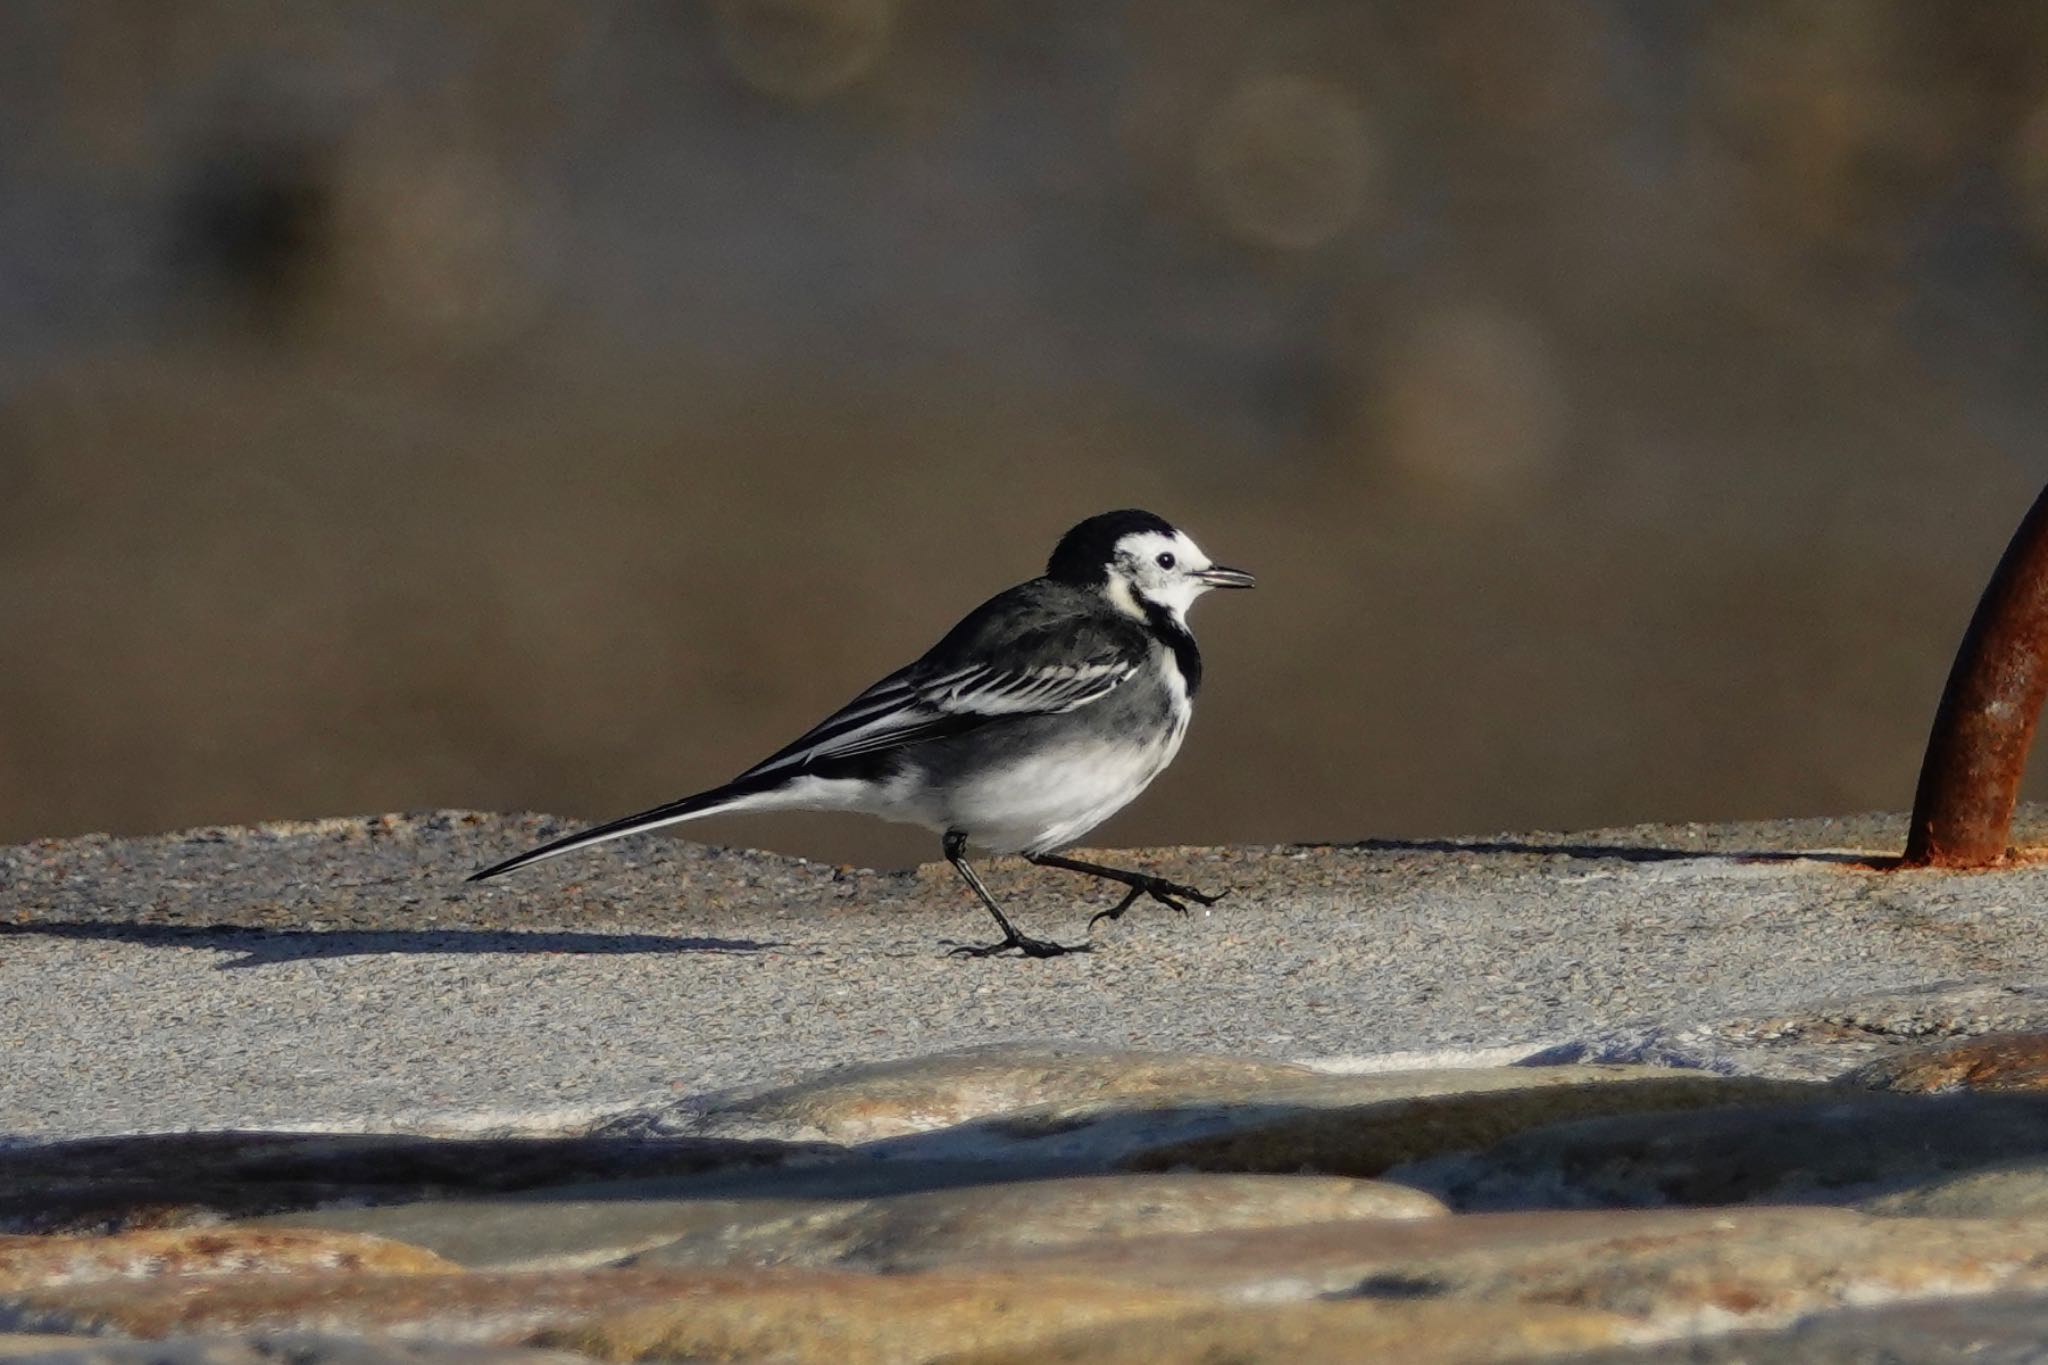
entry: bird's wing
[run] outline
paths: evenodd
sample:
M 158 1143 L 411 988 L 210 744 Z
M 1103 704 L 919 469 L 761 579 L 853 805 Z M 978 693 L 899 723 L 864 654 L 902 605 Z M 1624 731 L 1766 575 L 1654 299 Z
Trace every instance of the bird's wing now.
M 875 754 L 924 740 L 962 733 L 998 719 L 1071 711 L 1098 701 L 1131 677 L 1146 656 L 1128 640 L 1076 631 L 1071 622 L 1030 624 L 998 641 L 950 639 L 920 661 L 875 684 L 805 734 L 741 776 L 749 778 L 787 770 L 805 770 L 837 760 Z
M 473 874 L 472 881 L 492 877 L 593 844 L 723 811 L 740 809 L 794 777 L 806 774 L 832 775 L 835 760 L 858 760 L 928 739 L 964 733 L 984 725 L 1030 715 L 1068 712 L 1099 701 L 1129 679 L 1146 661 L 1151 647 L 1142 627 L 1105 612 L 1080 591 L 1041 578 L 999 594 L 968 615 L 920 660 L 875 684 L 797 740 L 727 784 L 556 840 Z
M 1138 662 L 1118 654 L 1076 659 L 1069 653 L 1038 661 L 1011 653 L 1013 667 L 1000 672 L 984 664 L 955 663 L 937 668 L 927 659 L 879 682 L 797 741 L 724 786 L 578 832 L 472 874 L 470 880 L 482 880 L 592 844 L 740 807 L 745 799 L 834 760 L 870 755 L 940 735 L 959 733 L 1001 718 L 1072 710 L 1104 697 L 1134 672 Z

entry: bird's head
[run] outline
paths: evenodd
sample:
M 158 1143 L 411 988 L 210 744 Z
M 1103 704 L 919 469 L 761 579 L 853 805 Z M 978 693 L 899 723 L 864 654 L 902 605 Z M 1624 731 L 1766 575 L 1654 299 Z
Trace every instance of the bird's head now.
M 1104 513 L 1082 522 L 1063 535 L 1048 564 L 1047 575 L 1056 580 L 1101 592 L 1114 606 L 1135 617 L 1146 618 L 1148 606 L 1166 613 L 1177 623 L 1185 625 L 1185 614 L 1196 598 L 1213 588 L 1251 588 L 1255 580 L 1248 572 L 1215 564 L 1187 535 L 1153 513 L 1132 509 Z

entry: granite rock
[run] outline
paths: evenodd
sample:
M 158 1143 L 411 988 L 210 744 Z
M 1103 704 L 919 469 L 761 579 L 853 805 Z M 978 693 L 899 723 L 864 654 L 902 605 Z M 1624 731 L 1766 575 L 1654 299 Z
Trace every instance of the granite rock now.
M 1160 1332 L 1172 1332 L 1171 1320 L 1207 1305 L 1175 1291 L 1090 1282 L 1053 1275 L 936 1274 L 878 1277 L 807 1275 L 742 1281 L 736 1277 L 714 1293 L 621 1315 L 610 1314 L 539 1333 L 532 1341 L 608 1361 L 681 1360 L 791 1361 L 841 1365 L 906 1365 L 972 1349 L 1035 1348 L 1038 1342 L 1076 1330 L 1114 1323 L 1141 1322 Z
M 56 1354 L 79 1348 L 91 1348 L 105 1344 L 104 1339 L 80 1334 L 19 1333 L 0 1331 L 0 1359 L 12 1360 L 27 1356 L 39 1357 Z
M 978 1180 L 868 1198 L 775 1198 L 764 1181 L 758 1197 L 712 1197 L 671 1185 L 578 1186 L 502 1199 L 446 1201 L 265 1219 L 263 1223 L 367 1232 L 426 1247 L 473 1269 L 583 1268 L 631 1261 L 643 1265 L 848 1265 L 896 1270 L 943 1264 L 953 1256 L 989 1249 L 1047 1246 L 1113 1236 L 1366 1218 L 1433 1217 L 1447 1212 L 1436 1198 L 1406 1187 L 1365 1181 L 1183 1175 L 1035 1178 L 1017 1168 L 982 1164 L 971 1172 Z M 804 1174 L 815 1183 L 842 1169 L 856 1189 L 869 1168 L 813 1168 Z M 915 1176 L 930 1173 L 891 1167 L 881 1173 Z
M 1473 1365 L 1510 1359 L 1538 1359 L 1631 1339 L 1643 1329 L 1634 1320 L 1603 1312 L 1557 1305 L 1450 1303 L 1422 1301 L 1358 1300 L 1250 1306 L 1188 1315 L 1165 1322 L 1119 1323 L 1066 1334 L 1021 1348 L 998 1348 L 942 1357 L 943 1365 L 1185 1365 L 1186 1361 L 1233 1365 L 1296 1365 L 1300 1362 L 1372 1361 L 1372 1365 Z
M 688 1137 L 438 1138 L 391 1134 L 224 1132 L 145 1135 L 89 1139 L 0 1151 L 0 1232 L 100 1232 L 212 1222 L 220 1219 L 327 1206 L 396 1203 L 471 1192 L 503 1191 L 584 1181 L 697 1173 L 733 1167 L 758 1167 L 830 1155 L 831 1146 Z
M 300 1333 L 271 1333 L 246 1336 L 186 1337 L 144 1342 L 87 1337 L 0 1337 L 0 1358 L 31 1358 L 35 1365 L 578 1365 L 582 1358 L 568 1353 L 517 1347 L 374 1340 Z M 15 1342 L 27 1343 L 27 1349 L 16 1350 Z
M 578 1270 L 621 1264 L 635 1255 L 682 1240 L 742 1236 L 745 1230 L 799 1226 L 830 1211 L 860 1207 L 857 1201 L 768 1197 L 731 1199 L 693 1197 L 664 1184 L 585 1186 L 524 1196 L 427 1201 L 362 1209 L 334 1209 L 279 1215 L 242 1226 L 286 1226 L 363 1232 L 427 1248 L 469 1269 L 499 1271 Z
M 2048 1033 L 1995 1033 L 1939 1044 L 1902 1049 L 1851 1071 L 1840 1079 L 1845 1084 L 1875 1090 L 1919 1094 L 1965 1091 L 2036 1091 L 2048 1088 Z
M 1760 1105 L 1811 1096 L 1819 1087 L 1635 1068 L 1621 1072 L 1630 1084 L 1615 1084 L 1613 1075 L 1589 1083 L 1569 1084 L 1581 1067 L 1551 1071 L 1549 1086 L 1439 1096 L 1367 1106 L 1348 1106 L 1298 1114 L 1219 1135 L 1166 1144 L 1133 1154 L 1125 1163 L 1129 1169 L 1339 1174 L 1362 1177 L 1377 1176 L 1401 1164 L 1447 1152 L 1483 1148 L 1516 1133 L 1589 1116 L 1662 1112 Z
M 1589 1351 L 1567 1357 L 1572 1365 L 2039 1365 L 2048 1360 L 2048 1297 L 2036 1295 L 1998 1295 L 1947 1301 L 1924 1301 L 1818 1315 L 1773 1332 L 1742 1332 Z M 1551 1359 L 1530 1354 L 1517 1359 Z
M 1249 1176 L 1132 1175 L 999 1183 L 975 1188 L 912 1194 L 802 1212 L 793 1216 L 706 1228 L 638 1256 L 635 1265 L 854 1265 L 889 1271 L 941 1268 L 964 1257 L 1123 1238 L 1362 1219 L 1404 1219 L 1443 1216 L 1447 1211 L 1439 1201 L 1414 1189 L 1368 1181 Z
M 612 844 L 476 888 L 461 879 L 479 864 L 565 827 L 563 822 L 449 812 L 194 831 L 143 839 L 80 838 L 0 849 L 0 1032 L 21 1059 L 0 1078 L 9 1135 L 38 1141 L 126 1132 L 235 1127 L 570 1134 L 606 1117 L 716 1111 L 724 1087 L 782 1088 L 826 1064 L 878 1062 L 992 1041 L 1224 1054 L 1273 1066 L 1506 1059 L 1553 1046 L 1593 1047 L 1619 1029 L 1683 1038 L 1703 1022 L 1804 1016 L 1811 1003 L 1971 979 L 1991 988 L 2048 980 L 2048 948 L 2035 923 L 2048 866 L 2017 865 L 1974 877 L 1879 872 L 1843 847 L 1895 851 L 1902 820 L 1885 818 L 1133 853 L 1174 875 L 1233 886 L 1231 899 L 1192 917 L 1128 915 L 1094 952 L 1046 962 L 959 961 L 942 950 L 982 920 L 949 873 L 877 874 L 656 838 Z M 1027 926 L 1078 923 L 1097 898 L 1059 874 L 1006 863 L 989 871 Z M 1869 1059 L 1845 1031 L 1828 1075 Z M 1755 1042 L 1712 1063 L 1737 1071 L 1771 1050 Z M 116 994 L 149 1007 L 111 1012 L 91 1006 Z
M 1402 1222 L 1356 1222 L 1102 1242 L 1035 1255 L 985 1258 L 979 1264 L 1001 1269 L 1036 1268 L 1085 1278 L 1204 1292 L 1241 1303 L 1352 1297 L 1553 1304 L 1623 1314 L 1660 1333 L 1707 1332 L 1787 1323 L 1804 1315 L 1852 1305 L 2048 1289 L 2048 1223 L 2025 1220 L 1879 1218 L 1836 1209 L 1759 1208 L 1481 1214 Z
M 115 1280 L 340 1273 L 436 1275 L 457 1273 L 459 1267 L 428 1251 L 388 1239 L 346 1232 L 276 1228 L 208 1228 L 171 1231 L 144 1231 L 101 1237 L 65 1236 L 0 1236 L 0 1294 L 29 1289 Z
M 2032 1156 L 2048 1148 L 2048 1096 L 1977 1094 L 1934 1096 L 1883 1095 L 1843 1090 L 1817 1102 L 1757 1108 L 1728 1108 L 1618 1116 L 1536 1128 L 1482 1151 L 1446 1156 L 1395 1169 L 1390 1177 L 1437 1194 L 1460 1210 L 1724 1205 L 1756 1201 L 1845 1203 L 1928 1182 L 1932 1178 Z
M 1339 1073 L 1195 1054 L 1174 1058 L 1108 1050 L 997 1046 L 829 1074 L 757 1096 L 726 1097 L 707 1107 L 689 1104 L 615 1121 L 605 1131 L 627 1133 L 743 1134 L 794 1141 L 834 1133 L 869 1155 L 893 1160 L 1041 1162 L 1078 1171 L 1111 1169 L 1142 1150 L 1293 1120 L 1314 1125 L 1316 1115 L 1430 1096 L 1658 1081 L 1680 1086 L 1704 1084 L 1697 1077 L 1674 1079 L 1670 1068 L 1637 1065 L 1455 1066 Z M 880 1086 L 872 1099 L 860 1089 L 871 1078 Z
M 1229 1143 L 1229 1134 L 1295 1126 L 1308 1130 L 1346 1127 L 1348 1114 L 1406 1111 L 1401 1101 L 1425 1101 L 1406 1108 L 1427 1109 L 1429 1098 L 1671 1081 L 1675 1073 L 1664 1067 L 1590 1064 L 1552 1067 L 1472 1066 L 1328 1074 L 1200 1095 L 1162 1096 L 1143 1104 L 1060 1099 L 963 1126 L 869 1145 L 876 1155 L 925 1159 L 950 1155 L 1069 1162 L 1084 1168 L 1165 1169 L 1131 1164 L 1143 1154 L 1183 1144 Z
M 1527 1064 L 1637 1063 L 1794 1080 L 1834 1081 L 1868 1067 L 1872 1076 L 1883 1076 L 1893 1060 L 1922 1055 L 1946 1042 L 2000 1034 L 2048 1033 L 2048 984 L 2040 984 L 2037 971 L 2016 980 L 2012 975 L 1928 982 L 1801 1002 L 1704 1020 L 1640 1023 L 1595 1030 L 1583 1037 L 1537 1050 L 1526 1059 Z M 1934 932 L 1958 927 L 1918 914 L 1910 921 Z
M 2035 1083 L 2037 1039 L 2048 1026 L 2048 957 L 2036 918 L 2048 862 L 1966 877 L 1887 869 L 1864 853 L 1897 819 L 1143 853 L 1138 862 L 1237 891 L 1205 915 L 1129 915 L 1086 954 L 1050 961 L 960 961 L 934 943 L 979 921 L 945 868 L 890 875 L 649 840 L 477 892 L 459 880 L 479 859 L 542 834 L 544 822 L 442 814 L 0 849 L 0 1030 L 14 1064 L 0 1076 L 0 1217 L 43 1235 L 0 1243 L 0 1340 L 111 1361 L 371 1363 L 539 1349 L 636 1358 L 844 1361 L 1368 1358 L 1441 1362 L 1603 1350 L 1777 1350 L 1795 1338 L 1819 1361 L 1953 1347 L 1974 1304 L 1995 1316 L 1983 1342 L 2018 1350 L 2048 1298 L 2048 1219 L 2031 1217 L 2048 1148 L 2048 1096 L 1984 1092 Z M 1027 924 L 1079 911 L 1070 880 L 1005 863 L 989 869 Z
M 2027 1220 L 1877 1218 L 1829 1208 L 1484 1214 L 1402 1220 L 1372 1219 L 1112 1237 L 1024 1249 L 996 1238 L 948 1257 L 947 1271 L 888 1275 L 826 1271 L 639 1267 L 526 1274 L 410 1275 L 307 1273 L 43 1286 L 0 1295 L 0 1326 L 17 1331 L 112 1332 L 149 1337 L 298 1331 L 443 1342 L 533 1343 L 625 1360 L 683 1355 L 806 1360 L 921 1359 L 944 1352 L 1036 1343 L 1128 1317 L 1159 1319 L 1159 1340 L 1177 1340 L 1178 1322 L 1209 1314 L 1189 1332 L 1227 1343 L 1245 1334 L 1214 1316 L 1235 1305 L 1350 1298 L 1390 1310 L 1356 1315 L 1394 1333 L 1416 1303 L 1496 1313 L 1505 1305 L 1549 1306 L 1628 1319 L 1627 1329 L 1589 1320 L 1568 1344 L 1776 1325 L 1850 1305 L 2048 1289 L 2048 1224 Z M 1285 1332 L 1334 1333 L 1304 1320 Z M 1551 1338 L 1526 1350 L 1563 1349 Z
M 1965 1217 L 2041 1216 L 2048 1213 L 2048 1157 L 2007 1162 L 1918 1182 L 1858 1201 L 1857 1207 L 1867 1212 L 1898 1216 Z
M 794 1084 L 731 1096 L 702 1111 L 684 1111 L 679 1117 L 697 1132 L 751 1137 L 806 1138 L 851 1144 L 954 1128 L 995 1115 L 1006 1115 L 1044 1105 L 1147 1106 L 1229 1100 L 1273 1086 L 1297 1085 L 1314 1080 L 1317 1074 L 1304 1066 L 1228 1056 L 1134 1052 L 1080 1047 L 1004 1046 L 840 1068 Z
M 573 1272 L 467 1274 L 447 1277 L 315 1274 L 49 1287 L 0 1295 L 0 1330 L 116 1334 L 148 1338 L 292 1331 L 452 1342 L 514 1343 L 548 1328 L 611 1320 L 640 1310 L 751 1293 L 798 1302 L 824 1295 L 857 1296 L 877 1284 L 876 1277 L 764 1271 L 702 1271 L 627 1268 Z

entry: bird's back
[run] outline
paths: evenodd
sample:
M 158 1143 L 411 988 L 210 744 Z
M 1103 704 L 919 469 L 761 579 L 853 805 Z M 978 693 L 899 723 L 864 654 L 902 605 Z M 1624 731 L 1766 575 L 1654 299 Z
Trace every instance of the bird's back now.
M 971 611 L 911 668 L 937 675 L 967 663 L 1006 658 L 1049 662 L 1136 661 L 1144 658 L 1150 634 L 1142 623 L 1110 606 L 1099 594 L 1042 576 L 1006 589 Z

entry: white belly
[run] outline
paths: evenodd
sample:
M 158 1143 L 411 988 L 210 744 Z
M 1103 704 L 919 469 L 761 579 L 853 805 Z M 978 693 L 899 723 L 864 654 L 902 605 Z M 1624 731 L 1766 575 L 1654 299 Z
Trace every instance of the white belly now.
M 992 853 L 1045 852 L 1074 842 L 1135 799 L 1174 758 L 1186 730 L 1184 721 L 1150 744 L 1087 744 L 1043 751 L 987 773 L 952 791 L 944 826 L 965 831 L 975 844 Z
M 1047 852 L 1076 841 L 1135 799 L 1178 754 L 1192 712 L 1179 674 L 1168 659 L 1164 674 L 1169 693 L 1170 724 L 1148 728 L 1151 739 L 1076 736 L 1068 743 L 1041 746 L 947 783 L 932 784 L 928 770 L 914 766 L 877 785 L 851 780 L 805 776 L 729 809 L 852 809 L 884 819 L 966 834 L 975 847 L 990 853 Z
M 864 783 L 803 777 L 776 791 L 735 803 L 732 810 L 854 810 L 889 820 L 966 833 L 976 847 L 988 853 L 1042 852 L 1074 842 L 1136 798 L 1171 760 L 1180 745 L 1181 726 L 1150 746 L 1097 744 L 1044 750 L 989 770 L 942 793 L 924 786 L 916 777 L 904 777 L 878 788 Z

